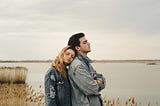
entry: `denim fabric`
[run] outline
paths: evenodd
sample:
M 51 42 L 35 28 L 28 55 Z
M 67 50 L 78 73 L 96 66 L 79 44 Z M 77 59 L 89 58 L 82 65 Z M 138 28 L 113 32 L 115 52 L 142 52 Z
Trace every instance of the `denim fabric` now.
M 101 96 L 99 92 L 100 90 L 104 89 L 105 85 L 105 78 L 103 78 L 103 83 L 100 87 L 94 79 L 93 76 L 94 72 L 95 74 L 96 72 L 90 63 L 92 61 L 88 58 L 84 58 L 82 55 L 78 54 L 72 62 L 69 67 L 68 73 L 71 86 L 71 90 L 72 106 L 102 106 L 101 99 L 100 101 Z
M 70 95 L 71 97 L 70 90 L 70 84 L 68 78 L 64 79 L 56 70 L 54 67 L 50 67 L 45 76 L 45 100 L 46 106 L 71 106 L 71 99 Z

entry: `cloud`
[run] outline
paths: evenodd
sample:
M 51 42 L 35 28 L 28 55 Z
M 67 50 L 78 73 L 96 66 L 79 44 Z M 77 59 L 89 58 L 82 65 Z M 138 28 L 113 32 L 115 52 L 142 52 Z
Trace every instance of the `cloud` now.
M 0 44 L 1 58 L 16 58 L 17 49 L 22 52 L 18 58 L 30 58 L 34 56 L 38 58 L 42 56 L 38 55 L 44 55 L 41 57 L 47 58 L 57 51 L 65 45 L 70 35 L 79 32 L 84 32 L 89 41 L 93 44 L 93 51 L 95 52 L 91 57 L 106 58 L 127 58 L 131 57 L 134 58 L 138 57 L 140 58 L 144 58 L 148 56 L 155 57 L 159 58 L 157 54 L 159 53 L 159 42 L 156 40 L 159 39 L 160 31 L 160 20 L 159 22 L 160 7 L 159 9 L 160 4 L 159 0 L 133 0 L 135 1 L 127 0 L 93 0 L 52 0 L 12 0 L 14 1 L 6 0 L 2 0 L 0 6 Z M 134 46 L 135 50 L 136 51 L 142 50 L 139 48 L 143 48 L 145 52 L 141 53 L 132 51 Z M 25 44 L 25 49 L 21 44 L 21 43 Z M 28 55 L 24 53 L 30 51 Z M 110 57 L 105 55 L 109 53 Z M 154 51 L 152 52 L 149 55 L 149 51 Z M 51 52 L 50 48 L 54 48 Z M 146 56 L 142 54 L 146 52 Z M 152 44 L 151 42 L 157 42 Z M 145 47 L 146 44 L 148 48 Z M 136 42 L 135 45 L 133 42 Z M 98 56 L 93 55 L 97 54 Z
M 128 30 L 134 32 L 137 34 L 145 35 L 152 34 L 159 34 L 159 29 L 160 25 L 159 16 L 160 11 L 159 6 L 160 4 L 158 0 L 145 0 L 137 1 L 139 0 L 132 1 L 122 0 L 124 1 L 99 0 L 101 1 L 95 0 L 94 2 L 90 0 L 75 1 L 67 0 L 40 0 L 30 1 L 20 0 L 16 0 L 11 2 L 3 1 L 0 7 L 3 8 L 1 12 L 1 18 L 4 24 L 9 23 L 10 27 L 5 29 L 16 29 L 20 28 L 19 32 L 20 31 L 46 31 L 46 32 L 51 31 L 59 31 L 61 30 L 68 31 L 80 29 L 84 30 L 87 29 L 92 30 L 96 29 L 100 32 L 102 31 L 109 32 L 124 31 Z

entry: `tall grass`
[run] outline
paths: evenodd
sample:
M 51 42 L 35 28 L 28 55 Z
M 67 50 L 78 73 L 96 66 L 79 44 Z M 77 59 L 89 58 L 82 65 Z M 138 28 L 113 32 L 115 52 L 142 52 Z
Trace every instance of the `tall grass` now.
M 108 99 L 105 97 L 104 96 L 103 101 L 104 106 L 159 106 L 158 100 L 157 102 L 153 104 L 150 102 L 147 103 L 147 105 L 145 105 L 141 102 L 136 101 L 134 97 L 131 97 L 123 101 L 121 101 L 119 97 L 116 99 L 114 99 L 110 100 L 112 99 Z
M 32 88 L 33 87 L 26 84 L 0 84 L 0 106 L 44 106 L 44 95 L 41 91 L 37 92 Z
M 27 68 L 18 66 L 14 67 L 10 67 L 2 66 L 0 68 L 0 83 L 25 83 L 26 78 L 28 70 Z
M 41 90 L 38 92 L 35 91 L 32 87 L 25 83 L 25 82 L 27 75 L 28 70 L 27 68 L 18 66 L 14 67 L 10 67 L 2 66 L 4 67 L 0 67 L 0 106 L 44 106 L 44 95 Z M 41 86 L 40 87 L 41 89 Z

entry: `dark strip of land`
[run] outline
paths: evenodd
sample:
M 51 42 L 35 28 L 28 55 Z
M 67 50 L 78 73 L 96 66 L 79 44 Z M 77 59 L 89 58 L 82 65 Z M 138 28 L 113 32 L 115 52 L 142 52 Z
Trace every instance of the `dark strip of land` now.
M 147 60 L 93 60 L 93 62 L 100 63 L 150 63 L 151 62 L 156 63 L 160 63 L 160 59 L 152 59 L 154 60 L 148 59 L 149 60 L 145 59 Z M 0 60 L 0 63 L 48 63 L 52 62 L 52 60 Z

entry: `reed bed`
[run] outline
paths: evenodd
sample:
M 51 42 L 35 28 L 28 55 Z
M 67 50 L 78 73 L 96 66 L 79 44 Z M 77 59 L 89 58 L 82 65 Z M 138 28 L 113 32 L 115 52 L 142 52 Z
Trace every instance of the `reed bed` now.
M 37 92 L 32 88 L 33 87 L 26 84 L 0 84 L 0 106 L 44 106 L 44 95 L 41 90 Z
M 27 68 L 19 66 L 14 67 L 10 67 L 2 66 L 0 68 L 0 83 L 25 83 L 26 78 L 28 70 Z
M 122 100 L 121 102 L 119 97 L 115 100 L 116 99 L 111 100 L 106 98 L 105 96 L 103 99 L 103 102 L 104 106 L 159 106 L 158 102 L 154 103 L 156 104 L 151 104 L 151 102 L 148 102 L 147 105 L 142 104 L 144 103 L 138 102 L 136 101 L 134 97 L 131 97 L 126 100 L 122 102 Z
M 44 92 L 42 91 L 42 87 L 41 85 L 39 86 L 40 90 L 38 91 L 34 90 L 31 85 L 25 84 L 8 84 L 4 83 L 6 84 L 0 84 L 0 106 L 45 106 L 44 96 Z M 108 97 L 104 97 L 103 100 L 104 106 L 159 106 L 159 103 L 157 102 L 153 104 L 150 102 L 147 103 L 147 105 L 142 104 L 144 103 L 139 102 L 138 103 L 134 97 L 131 97 L 123 101 L 118 97 L 117 99 L 111 99 L 113 100 L 106 98 Z

